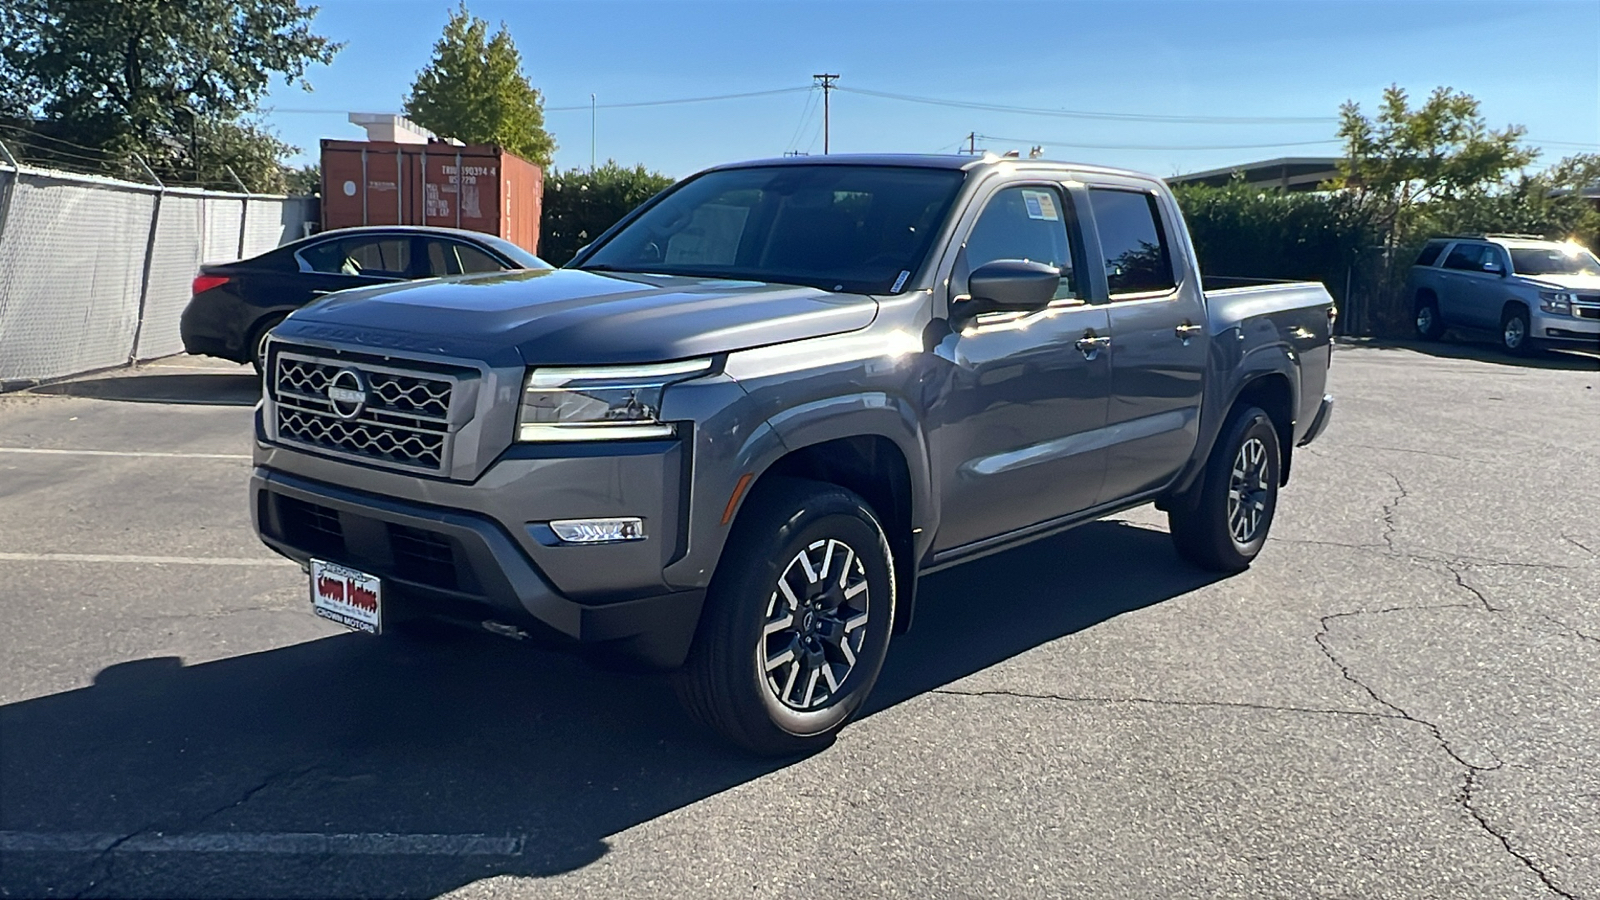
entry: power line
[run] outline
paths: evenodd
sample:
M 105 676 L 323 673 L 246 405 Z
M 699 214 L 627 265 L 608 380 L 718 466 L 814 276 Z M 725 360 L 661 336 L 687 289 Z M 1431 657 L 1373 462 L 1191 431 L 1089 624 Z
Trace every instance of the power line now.
M 1337 121 L 1337 117 L 1258 117 L 1236 116 L 1192 116 L 1048 109 L 945 99 L 893 93 L 841 86 L 837 90 L 879 98 L 957 108 L 1067 118 L 1187 124 L 1323 124 Z
M 1213 150 L 1266 149 L 1282 147 L 1311 146 L 1343 143 L 1338 139 L 1291 142 L 1252 144 L 1210 145 L 1123 145 L 1095 144 L 995 136 L 978 133 L 975 138 L 990 141 L 1031 145 L 1039 145 L 1077 149 L 1166 151 L 1173 150 Z
M 798 143 L 815 110 L 815 103 L 818 93 L 813 89 L 808 95 L 798 124 L 791 138 L 785 145 L 785 151 L 792 150 L 798 150 Z
M 604 104 L 599 104 L 598 108 L 614 109 L 651 107 L 771 96 L 812 90 L 811 86 L 804 86 L 749 92 L 707 96 L 646 101 Z M 588 110 L 592 108 L 586 104 L 579 106 L 553 107 L 544 107 L 545 112 Z

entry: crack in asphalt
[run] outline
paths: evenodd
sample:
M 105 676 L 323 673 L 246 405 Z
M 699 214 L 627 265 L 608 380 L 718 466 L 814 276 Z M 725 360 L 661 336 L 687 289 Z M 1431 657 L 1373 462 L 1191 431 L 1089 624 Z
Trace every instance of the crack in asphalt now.
M 1006 689 L 965 690 L 944 687 L 932 689 L 929 693 L 957 696 L 974 697 L 1002 696 L 1023 699 L 1046 700 L 1073 703 L 1090 703 L 1108 705 L 1135 704 L 1198 708 L 1221 708 L 1323 715 L 1335 715 L 1370 718 L 1399 719 L 1403 716 L 1357 710 L 1325 709 L 1249 703 L 1240 701 L 1190 701 L 1141 697 L 1094 697 L 1025 692 Z
M 1563 634 L 1573 636 L 1586 641 L 1590 641 L 1600 643 L 1600 637 L 1589 635 L 1576 627 L 1553 616 L 1546 614 L 1541 614 L 1542 618 L 1550 622 L 1563 630 Z
M 1594 549 L 1570 536 L 1563 533 L 1561 536 L 1563 540 L 1576 546 L 1588 553 L 1595 556 L 1600 557 L 1600 552 Z
M 1484 814 L 1473 806 L 1473 793 L 1478 784 L 1478 775 L 1481 770 L 1469 767 L 1466 773 L 1462 789 L 1457 798 L 1460 804 L 1484 831 L 1496 838 L 1507 852 L 1519 860 L 1551 893 L 1569 900 L 1577 900 L 1576 895 L 1561 888 L 1527 855 L 1514 847 L 1508 836 L 1495 828 Z
M 1408 491 L 1397 475 L 1386 470 L 1379 470 L 1394 481 L 1398 494 L 1393 500 L 1385 504 L 1382 509 L 1382 517 L 1384 524 L 1383 540 L 1390 552 L 1398 555 L 1400 552 L 1395 545 L 1395 535 L 1398 528 L 1394 518 L 1400 503 L 1410 495 Z
M 71 896 L 80 899 L 91 890 L 102 888 L 115 880 L 116 875 L 114 850 L 128 842 L 147 834 L 161 834 L 183 830 L 191 830 L 228 811 L 243 805 L 265 789 L 285 779 L 293 779 L 302 777 L 317 769 L 319 765 L 309 765 L 293 769 L 288 769 L 267 775 L 257 784 L 249 788 L 237 799 L 209 812 L 177 824 L 160 828 L 154 823 L 148 824 L 114 840 L 98 853 L 86 866 L 91 868 L 104 865 L 103 875 L 99 878 L 91 877 L 87 885 Z

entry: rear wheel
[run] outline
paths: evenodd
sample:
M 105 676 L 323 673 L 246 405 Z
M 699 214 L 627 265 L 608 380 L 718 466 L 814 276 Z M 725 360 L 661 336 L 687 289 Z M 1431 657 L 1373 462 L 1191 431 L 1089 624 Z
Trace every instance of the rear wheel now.
M 1423 294 L 1417 298 L 1414 323 L 1417 335 L 1420 339 L 1431 341 L 1437 340 L 1442 336 L 1445 329 L 1445 324 L 1439 311 L 1437 299 L 1430 294 Z
M 1268 414 L 1256 406 L 1236 409 L 1226 422 L 1208 461 L 1196 494 L 1169 510 L 1169 526 L 1175 544 L 1181 556 L 1204 569 L 1234 573 L 1247 568 L 1264 546 L 1273 519 L 1279 486 L 1281 459 L 1277 429 Z
M 1502 317 L 1501 328 L 1502 348 L 1509 354 L 1520 356 L 1528 355 L 1534 348 L 1527 309 L 1519 305 L 1512 305 L 1505 310 Z
M 761 484 L 738 519 L 710 587 L 696 638 L 686 666 L 674 677 L 679 696 L 692 716 L 730 741 L 756 754 L 778 756 L 811 752 L 827 746 L 864 703 L 881 670 L 894 620 L 895 586 L 891 553 L 885 534 L 871 508 L 857 494 L 835 485 L 797 479 L 777 478 Z

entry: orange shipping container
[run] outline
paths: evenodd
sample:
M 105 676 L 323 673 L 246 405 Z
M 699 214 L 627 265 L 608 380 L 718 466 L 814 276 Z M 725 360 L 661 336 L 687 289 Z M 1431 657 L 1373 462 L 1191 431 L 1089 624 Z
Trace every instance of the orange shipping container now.
M 426 225 L 469 229 L 500 236 L 531 252 L 537 252 L 542 194 L 542 169 L 495 145 L 456 146 L 440 142 L 422 144 L 324 139 L 321 143 L 322 191 L 322 226 L 327 229 L 365 225 Z

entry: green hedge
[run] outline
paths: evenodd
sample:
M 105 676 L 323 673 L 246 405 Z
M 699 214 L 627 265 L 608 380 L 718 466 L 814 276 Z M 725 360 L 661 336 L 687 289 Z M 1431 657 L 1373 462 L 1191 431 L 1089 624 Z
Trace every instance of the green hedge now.
M 609 159 L 605 165 L 593 171 L 571 170 L 547 173 L 544 185 L 539 255 L 554 265 L 564 265 L 580 249 L 636 207 L 673 183 L 673 179 L 639 165 L 625 169 Z

